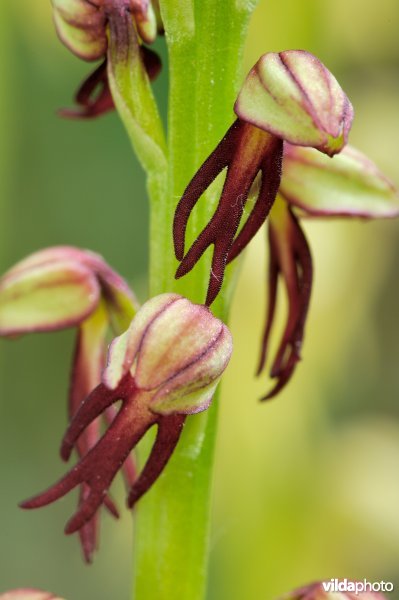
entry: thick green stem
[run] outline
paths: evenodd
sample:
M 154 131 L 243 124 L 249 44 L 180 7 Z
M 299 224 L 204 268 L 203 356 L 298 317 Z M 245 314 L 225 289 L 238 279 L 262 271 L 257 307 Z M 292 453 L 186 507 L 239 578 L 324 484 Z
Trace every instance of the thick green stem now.
M 233 107 L 241 74 L 242 52 L 247 24 L 253 5 L 244 0 L 182 0 L 177 4 L 175 0 L 161 0 L 161 7 L 167 38 L 170 72 L 168 140 L 168 189 L 151 195 L 150 296 L 164 292 L 177 291 L 194 301 L 204 302 L 208 283 L 211 256 L 209 252 L 189 275 L 178 281 L 173 278 L 177 265 L 173 252 L 172 223 L 175 206 L 185 187 L 202 162 L 215 146 L 233 120 Z M 140 502 L 136 510 L 134 552 L 135 558 L 134 581 L 134 600 L 202 600 L 205 596 L 209 537 L 211 481 L 217 414 L 217 397 L 210 410 L 189 418 L 178 446 L 164 473 L 154 487 Z M 209 220 L 216 206 L 215 190 L 204 195 L 189 224 L 187 237 L 192 240 Z M 226 320 L 229 301 L 226 290 L 212 306 L 214 313 Z

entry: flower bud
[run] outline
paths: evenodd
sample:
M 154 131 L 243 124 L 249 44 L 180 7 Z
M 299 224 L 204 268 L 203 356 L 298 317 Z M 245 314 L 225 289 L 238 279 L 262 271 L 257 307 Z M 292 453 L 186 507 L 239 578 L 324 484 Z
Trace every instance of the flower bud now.
M 77 56 L 87 61 L 95 61 L 106 55 L 108 45 L 107 32 L 107 23 L 111 14 L 117 15 L 119 13 L 130 12 L 134 21 L 140 38 L 147 43 L 151 43 L 155 40 L 157 33 L 157 18 L 150 0 L 52 0 L 54 21 L 58 35 L 62 42 L 67 47 Z
M 30 589 L 17 589 L 8 591 L 3 594 L 0 594 L 0 600 L 62 600 L 61 598 L 50 593 L 38 590 Z
M 279 53 L 268 53 L 262 56 L 250 72 L 240 91 L 235 107 L 235 111 L 239 118 L 271 133 L 293 144 L 313 147 L 331 156 L 341 151 L 346 142 L 353 118 L 353 108 L 334 76 L 330 72 L 315 56 L 303 50 L 292 50 Z
M 183 413 L 187 414 L 198 412 L 208 406 L 218 381 L 230 358 L 232 350 L 232 342 L 229 330 L 221 321 L 215 318 L 207 307 L 195 304 L 176 294 L 164 294 L 151 299 L 138 311 L 127 332 L 115 340 L 110 349 L 108 365 L 103 376 L 104 384 L 114 390 L 129 370 L 139 389 L 154 392 L 151 402 L 151 409 L 160 414 Z
M 95 278 L 84 266 L 65 260 L 31 267 L 25 271 L 14 273 L 10 272 L 2 280 L 0 286 L 0 335 L 13 335 L 24 333 L 60 329 L 75 325 L 83 320 L 93 311 L 99 300 L 99 289 Z
M 279 192 L 287 201 L 313 216 L 347 216 L 373 218 L 387 218 L 397 216 L 399 212 L 399 196 L 395 187 L 373 162 L 360 152 L 352 147 L 348 146 L 338 155 L 332 159 L 310 148 L 299 147 L 286 144 L 284 153 L 283 170 L 283 176 Z

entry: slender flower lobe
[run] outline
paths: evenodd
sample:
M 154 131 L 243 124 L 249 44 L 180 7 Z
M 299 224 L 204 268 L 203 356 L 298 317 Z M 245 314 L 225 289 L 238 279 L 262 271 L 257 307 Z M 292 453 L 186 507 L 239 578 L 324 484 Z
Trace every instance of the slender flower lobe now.
M 65 108 L 58 111 L 58 114 L 63 117 L 81 119 L 88 119 L 97 117 L 115 109 L 115 106 L 109 85 L 107 67 L 107 60 L 105 59 L 83 82 L 80 86 L 75 95 L 75 102 L 77 106 L 74 108 Z M 150 80 L 155 80 L 161 70 L 162 66 L 160 57 L 153 51 L 145 46 L 140 46 L 140 52 L 144 67 Z
M 269 249 L 268 302 L 258 373 L 259 375 L 265 366 L 267 350 L 275 317 L 279 281 L 283 281 L 288 301 L 288 311 L 286 323 L 281 340 L 271 367 L 271 377 L 277 380 L 276 384 L 270 392 L 264 396 L 263 400 L 269 399 L 278 394 L 291 378 L 298 362 L 301 358 L 301 351 L 307 314 L 310 300 L 313 273 L 311 253 L 306 239 L 297 219 L 293 213 L 281 199 L 274 206 L 270 216 L 268 234 Z
M 213 245 L 214 249 L 206 304 L 210 305 L 216 297 L 221 287 L 227 261 L 233 259 L 247 244 L 263 223 L 274 201 L 280 181 L 282 153 L 282 142 L 264 131 L 237 120 L 228 131 L 221 142 L 195 175 L 187 187 L 176 209 L 173 230 L 176 257 L 181 261 L 175 277 L 180 278 L 191 270 L 209 246 Z M 185 255 L 184 241 L 189 217 L 198 200 L 212 182 L 226 168 L 226 177 L 218 206 L 211 220 Z M 235 238 L 251 188 L 258 175 L 262 178 L 257 199 L 254 207 L 241 230 Z

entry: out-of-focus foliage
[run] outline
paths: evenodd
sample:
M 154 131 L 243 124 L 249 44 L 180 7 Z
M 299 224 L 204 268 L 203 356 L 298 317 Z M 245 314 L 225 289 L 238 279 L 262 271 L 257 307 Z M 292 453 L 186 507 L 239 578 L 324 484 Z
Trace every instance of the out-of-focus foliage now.
M 363 223 L 333 220 L 305 223 L 315 261 L 315 284 L 303 354 L 304 359 L 287 391 L 267 405 L 257 403 L 268 382 L 253 380 L 264 309 L 265 243 L 262 233 L 246 255 L 232 317 L 235 350 L 222 397 L 218 446 L 209 599 L 268 600 L 307 581 L 335 577 L 393 581 L 399 589 L 399 475 L 398 359 L 399 355 L 398 282 L 399 222 Z M 2 272 L 25 255 L 47 245 L 68 243 L 98 251 L 145 296 L 146 238 L 147 213 L 144 180 L 116 114 L 94 122 L 65 121 L 55 115 L 56 108 L 70 104 L 73 91 L 87 71 L 87 65 L 71 56 L 55 37 L 49 3 L 5 0 L 0 25 L 2 92 L 0 96 L 0 267 Z M 66 421 L 66 394 L 73 340 L 67 332 L 0 341 L 1 423 L 0 446 L 2 475 L 0 569 L 0 590 L 26 586 L 53 590 L 60 596 L 77 600 L 129 599 L 132 525 L 127 513 L 117 525 L 105 517 L 101 550 L 91 568 L 84 567 L 76 540 L 62 536 L 62 525 L 75 504 L 72 498 L 41 511 L 24 513 L 16 503 L 48 484 L 64 469 L 56 453 Z M 351 142 L 363 150 L 398 184 L 397 149 L 399 137 L 399 46 L 397 42 L 399 7 L 397 0 L 381 0 L 375 5 L 358 0 L 323 2 L 316 0 L 261 0 L 253 19 L 246 61 L 248 69 L 263 52 L 302 47 L 314 53 L 333 71 L 354 104 L 356 116 Z M 156 84 L 157 94 L 165 100 L 167 80 L 164 74 Z

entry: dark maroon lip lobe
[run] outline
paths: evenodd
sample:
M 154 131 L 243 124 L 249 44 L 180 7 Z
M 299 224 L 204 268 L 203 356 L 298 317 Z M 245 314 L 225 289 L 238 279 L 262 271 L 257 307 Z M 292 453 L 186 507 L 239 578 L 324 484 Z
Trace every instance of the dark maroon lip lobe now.
M 279 278 L 284 282 L 288 298 L 289 307 L 287 319 L 283 335 L 271 368 L 271 377 L 277 379 L 275 386 L 261 400 L 269 400 L 278 394 L 287 384 L 290 380 L 300 359 L 300 350 L 303 342 L 305 325 L 310 301 L 313 274 L 311 253 L 305 236 L 294 213 L 287 207 L 288 231 L 281 232 L 279 228 L 270 223 L 269 228 L 269 243 L 270 251 L 269 266 L 268 305 L 260 358 L 257 374 L 261 373 L 265 365 L 267 349 L 274 320 Z M 283 259 L 283 254 L 287 255 L 287 248 L 290 262 L 288 270 Z
M 262 132 L 257 128 L 237 119 L 216 148 L 203 164 L 188 185 L 175 211 L 173 230 L 175 253 L 180 263 L 175 275 L 177 279 L 190 272 L 210 245 L 214 247 L 207 295 L 205 303 L 209 307 L 216 298 L 222 286 L 226 265 L 239 255 L 252 239 L 266 219 L 276 196 L 280 184 L 283 147 L 282 140 L 271 138 L 269 134 Z M 185 254 L 185 235 L 190 214 L 202 195 L 212 182 L 227 167 L 226 176 L 218 205 L 212 218 Z M 260 172 L 262 176 L 262 181 L 254 207 L 242 229 L 236 237 L 251 187 Z M 256 148 L 260 156 L 254 161 L 254 153 L 244 152 L 254 136 Z
M 61 498 L 78 485 L 84 484 L 86 489 L 76 512 L 68 522 L 65 528 L 65 533 L 70 534 L 83 529 L 94 518 L 101 505 L 105 503 L 110 511 L 117 516 L 117 511 L 111 500 L 107 500 L 108 490 L 116 474 L 121 468 L 138 442 L 152 426 L 157 425 L 158 429 L 154 444 L 146 463 L 141 472 L 133 482 L 128 495 L 128 504 L 131 508 L 155 482 L 165 467 L 177 444 L 186 418 L 186 414 L 159 415 L 144 407 L 140 401 L 140 391 L 136 386 L 129 372 L 121 381 L 116 390 L 110 390 L 101 383 L 81 405 L 73 417 L 64 438 L 61 450 L 63 458 L 69 458 L 70 453 L 77 440 L 94 420 L 116 401 L 121 400 L 122 404 L 105 433 L 68 473 L 46 491 L 24 502 L 20 506 L 27 509 L 38 508 L 49 504 Z M 86 553 L 90 558 L 93 531 L 82 532 Z

